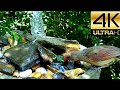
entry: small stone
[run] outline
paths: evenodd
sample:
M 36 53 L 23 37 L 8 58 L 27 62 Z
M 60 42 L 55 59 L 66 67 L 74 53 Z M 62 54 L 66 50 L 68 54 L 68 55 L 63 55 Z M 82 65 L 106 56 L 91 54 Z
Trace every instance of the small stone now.
M 65 66 L 61 66 L 59 70 L 60 70 L 60 72 L 64 73 L 66 71 L 64 67 Z
M 39 72 L 34 72 L 29 76 L 35 78 L 39 78 L 42 74 Z
M 47 74 L 51 76 L 55 75 L 54 74 L 52 71 L 48 70 L 47 71 L 46 75 Z
M 0 63 L 8 63 L 6 59 L 4 58 L 0 58 Z
M 67 67 L 69 70 L 74 69 L 74 61 L 70 60 L 69 59 L 67 66 Z
M 31 67 L 33 68 L 30 68 L 34 71 L 42 65 L 38 64 Z
M 40 78 L 38 79 L 52 79 L 52 76 L 47 74 L 42 74 Z
M 65 70 L 63 66 L 62 67 L 62 63 L 51 63 L 51 65 L 50 66 L 54 68 L 60 70 L 58 71 L 64 72 Z
M 7 50 L 11 48 L 11 46 L 9 45 L 5 46 L 4 45 L 2 52 L 3 53 Z
M 53 75 L 53 79 L 64 79 L 64 75 L 61 73 L 56 73 Z
M 0 72 L 7 74 L 13 74 L 14 70 L 15 72 L 15 67 L 10 64 L 4 63 L 1 62 L 0 65 Z
M 85 71 L 80 68 L 75 68 L 77 69 L 68 70 L 63 73 L 68 77 L 72 79 L 74 79 L 81 74 L 83 74 Z
M 20 75 L 18 71 L 19 70 L 15 70 L 15 72 L 13 74 L 14 77 L 19 77 Z
M 32 74 L 32 71 L 33 70 L 30 69 L 20 72 L 20 77 L 27 77 Z
M 54 68 L 59 69 L 60 67 L 61 65 L 62 67 L 62 63 L 51 63 L 51 65 L 50 66 Z
M 13 77 L 13 76 L 5 74 L 0 72 L 0 79 L 23 79 L 21 78 Z
M 47 72 L 45 68 L 44 67 L 40 67 L 36 69 L 35 72 L 41 72 L 41 74 L 45 74 Z

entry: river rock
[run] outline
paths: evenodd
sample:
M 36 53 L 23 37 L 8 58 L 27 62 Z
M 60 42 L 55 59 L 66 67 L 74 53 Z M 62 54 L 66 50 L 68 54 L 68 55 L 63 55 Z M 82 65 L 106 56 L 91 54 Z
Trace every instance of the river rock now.
M 68 69 L 70 70 L 75 68 L 74 65 L 74 61 L 70 60 L 69 59 L 67 66 Z
M 57 55 L 55 54 L 50 50 L 49 50 L 46 48 L 42 46 L 39 46 L 38 49 L 40 53 L 40 55 L 43 59 L 45 62 L 50 62 L 51 63 L 55 60 L 56 60 Z
M 39 79 L 52 79 L 52 76 L 48 74 L 42 74 Z
M 42 65 L 39 64 L 37 64 L 31 67 L 33 68 L 30 68 L 34 71 Z
M 40 62 L 39 57 L 36 51 L 37 49 L 36 44 L 31 43 L 33 42 L 30 43 L 28 42 L 24 44 L 20 44 L 13 47 L 5 51 L 4 55 L 9 62 L 15 66 L 17 70 L 22 71 L 26 70 L 30 68 L 34 65 L 39 63 Z
M 53 79 L 65 79 L 64 75 L 61 73 L 56 73 L 53 75 Z
M 10 45 L 6 45 L 8 46 L 4 46 L 2 52 L 3 53 L 8 49 L 12 48 L 11 47 Z
M 74 79 L 78 77 L 79 75 L 84 73 L 85 71 L 84 70 L 80 68 L 75 68 L 77 69 L 68 70 L 64 72 L 65 75 L 71 79 Z
M 48 69 L 46 74 L 51 75 L 49 76 L 53 77 L 54 73 Z
M 65 68 L 63 67 L 63 63 L 51 63 L 51 65 L 50 66 L 57 69 L 62 72 L 65 72 Z
M 13 76 L 5 74 L 0 72 L 0 79 L 23 79 L 21 78 L 13 77 Z
M 7 74 L 11 74 L 12 75 L 15 70 L 15 67 L 10 64 L 0 62 L 0 72 Z
M 7 60 L 4 58 L 0 58 L 0 63 L 7 63 Z
M 36 69 L 35 72 L 40 72 L 41 74 L 45 74 L 47 72 L 45 68 L 44 67 L 40 67 Z
M 30 76 L 30 77 L 37 78 L 38 78 L 42 75 L 41 72 L 33 72 Z
M 14 77 L 19 77 L 20 75 L 19 71 L 17 70 L 15 70 L 13 74 Z
M 29 77 L 32 73 L 32 71 L 33 70 L 29 69 L 27 70 L 26 70 L 22 72 L 19 73 L 20 77 L 25 78 L 25 77 Z

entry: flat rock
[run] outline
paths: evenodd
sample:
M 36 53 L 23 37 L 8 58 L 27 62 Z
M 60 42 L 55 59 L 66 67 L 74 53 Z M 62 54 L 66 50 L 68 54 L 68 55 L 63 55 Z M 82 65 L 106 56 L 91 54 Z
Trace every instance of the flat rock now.
M 40 62 L 39 58 L 38 60 L 39 57 L 36 51 L 37 47 L 36 48 L 36 44 L 30 43 L 28 42 L 24 44 L 20 44 L 13 47 L 5 51 L 4 55 L 9 62 L 9 63 L 13 64 L 16 68 L 18 70 L 22 71 L 26 70 L 30 68 L 34 65 Z

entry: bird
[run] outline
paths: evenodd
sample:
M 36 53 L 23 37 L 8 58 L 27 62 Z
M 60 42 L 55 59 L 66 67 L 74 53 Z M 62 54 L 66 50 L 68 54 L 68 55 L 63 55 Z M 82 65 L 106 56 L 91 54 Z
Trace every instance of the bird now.
M 83 61 L 89 63 L 93 66 L 101 68 L 105 68 L 110 66 L 109 65 L 113 64 L 114 61 L 116 61 L 120 60 L 120 48 L 114 46 L 110 46 L 105 45 L 101 46 L 95 46 L 89 47 L 81 51 L 80 50 L 78 51 L 73 52 L 67 56 L 66 54 L 66 57 L 70 57 L 68 59 L 75 61 L 80 61 L 78 60 Z

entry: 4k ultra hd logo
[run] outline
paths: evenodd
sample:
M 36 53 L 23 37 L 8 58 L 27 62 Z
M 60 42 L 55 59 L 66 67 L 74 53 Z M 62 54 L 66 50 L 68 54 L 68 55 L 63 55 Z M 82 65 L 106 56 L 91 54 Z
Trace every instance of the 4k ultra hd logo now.
M 93 35 L 120 35 L 120 11 L 91 11 L 91 30 Z

